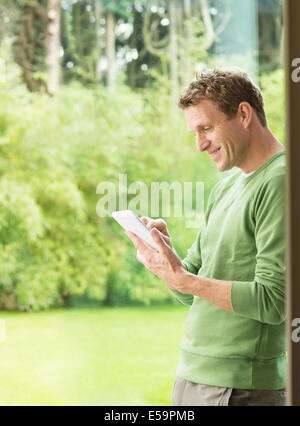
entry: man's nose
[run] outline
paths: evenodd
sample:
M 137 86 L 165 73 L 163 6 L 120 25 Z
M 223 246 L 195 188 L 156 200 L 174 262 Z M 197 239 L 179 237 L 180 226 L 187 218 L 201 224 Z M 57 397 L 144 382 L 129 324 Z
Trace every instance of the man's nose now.
M 196 146 L 198 151 L 201 152 L 205 151 L 208 147 L 209 147 L 210 143 L 206 138 L 205 136 L 202 136 L 198 134 L 196 134 Z

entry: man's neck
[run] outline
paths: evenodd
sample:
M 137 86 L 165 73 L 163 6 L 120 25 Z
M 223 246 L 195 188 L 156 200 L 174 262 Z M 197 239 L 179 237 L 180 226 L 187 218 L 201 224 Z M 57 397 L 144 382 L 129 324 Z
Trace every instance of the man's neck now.
M 284 150 L 285 148 L 275 137 L 272 133 L 268 128 L 264 128 L 256 132 L 249 144 L 249 148 L 247 152 L 245 160 L 242 166 L 240 167 L 245 174 L 247 174 L 256 170 L 259 168 L 274 155 L 279 152 Z

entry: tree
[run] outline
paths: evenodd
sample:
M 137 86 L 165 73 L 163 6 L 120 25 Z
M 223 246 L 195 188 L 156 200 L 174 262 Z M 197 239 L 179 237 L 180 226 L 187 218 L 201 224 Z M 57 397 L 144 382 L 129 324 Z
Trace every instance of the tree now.
M 177 97 L 178 91 L 178 59 L 177 36 L 177 16 L 176 9 L 177 7 L 176 0 L 169 0 L 169 5 L 170 27 L 170 61 L 171 93 L 173 102 L 175 102 Z
M 22 72 L 23 79 L 28 89 L 33 92 L 38 92 L 44 89 L 51 96 L 55 96 L 58 91 L 59 81 L 59 63 L 60 35 L 60 18 L 61 0 L 18 0 L 17 6 L 19 13 L 15 28 L 15 34 L 14 53 L 16 62 L 20 65 Z
M 110 90 L 114 90 L 115 80 L 115 71 L 116 73 L 115 66 L 115 17 L 113 9 L 110 9 L 110 7 L 107 7 L 106 14 L 106 46 L 107 68 L 107 85 Z
M 101 79 L 101 60 L 103 48 L 102 43 L 101 25 L 102 7 L 101 0 L 94 0 L 95 22 L 95 34 L 96 43 L 95 51 L 96 61 L 95 68 L 96 76 L 96 80 L 98 83 Z
M 127 63 L 127 82 L 133 89 L 150 86 L 153 80 L 153 75 L 148 72 L 148 69 L 155 70 L 160 74 L 162 73 L 162 65 L 160 56 L 153 54 L 146 48 L 143 33 L 144 21 L 148 6 L 145 0 L 142 2 L 135 3 L 132 10 L 132 32 L 128 40 L 128 46 L 130 50 L 136 52 L 135 56 Z
M 16 39 L 14 45 L 15 60 L 20 65 L 24 82 L 30 91 L 40 91 L 42 87 L 45 87 L 45 80 L 42 73 L 45 69 L 45 44 L 47 17 L 46 9 L 47 5 L 47 0 L 43 0 L 39 1 L 35 0 L 19 0 L 17 4 L 19 15 L 16 25 Z
M 61 8 L 60 0 L 48 0 L 47 14 L 48 20 L 46 40 L 46 62 L 48 75 L 47 86 L 47 91 L 50 96 L 56 96 L 58 92 L 59 86 L 60 64 L 59 58 L 60 40 L 60 30 Z
M 104 15 L 105 13 L 106 31 L 106 50 L 107 66 L 106 79 L 107 85 L 110 90 L 113 90 L 115 85 L 116 73 L 115 55 L 116 49 L 116 39 L 115 35 L 116 19 L 120 17 L 128 18 L 131 14 L 134 4 L 134 0 L 102 0 L 102 6 Z
M 261 73 L 273 71 L 279 67 L 283 67 L 283 21 L 281 0 L 262 0 L 258 2 L 258 6 L 259 46 L 259 53 L 260 71 Z
M 102 81 L 102 75 L 105 83 L 110 89 L 113 89 L 116 77 L 116 52 L 118 45 L 118 39 L 116 36 L 116 28 L 120 19 L 128 20 L 131 15 L 134 2 L 131 0 L 82 0 L 74 2 L 67 0 L 63 10 L 62 40 L 64 51 L 63 65 L 65 66 L 64 71 L 64 79 L 68 80 L 75 77 L 84 83 L 93 84 L 98 83 Z
M 197 56 L 201 56 L 208 51 L 226 27 L 230 18 L 230 2 L 227 2 L 225 13 L 220 14 L 221 17 L 218 22 L 211 17 L 211 0 L 201 0 L 192 4 L 190 1 L 168 0 L 167 2 L 161 3 L 164 7 L 157 7 L 155 2 L 149 3 L 144 19 L 143 32 L 144 41 L 146 49 L 152 54 L 162 58 L 166 55 L 169 59 L 171 90 L 173 100 L 177 97 L 177 89 L 180 77 L 184 81 L 190 80 L 192 76 L 187 74 L 192 72 L 193 65 L 197 60 Z M 184 71 L 181 77 L 178 70 L 180 66 Z M 182 26 L 182 17 L 183 13 L 185 17 L 185 24 Z M 188 63 L 188 69 L 184 68 L 186 59 Z M 201 17 L 200 21 L 197 16 Z M 166 25 L 162 25 L 165 21 Z

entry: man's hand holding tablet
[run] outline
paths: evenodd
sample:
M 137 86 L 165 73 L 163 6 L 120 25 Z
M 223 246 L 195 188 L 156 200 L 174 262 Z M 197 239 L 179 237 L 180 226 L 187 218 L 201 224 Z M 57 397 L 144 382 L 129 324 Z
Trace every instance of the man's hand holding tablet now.
M 116 211 L 112 216 L 126 229 L 126 233 L 133 243 L 137 250 L 137 260 L 144 264 L 145 267 L 164 281 L 165 281 L 169 288 L 180 291 L 182 287 L 184 277 L 187 272 L 176 252 L 172 247 L 171 237 L 169 235 L 165 221 L 161 219 L 154 220 L 146 217 L 138 218 L 139 223 L 144 226 L 149 235 L 145 231 L 141 232 L 141 228 L 136 221 L 132 222 L 134 213 L 129 214 L 131 217 L 130 224 L 121 223 L 117 218 Z

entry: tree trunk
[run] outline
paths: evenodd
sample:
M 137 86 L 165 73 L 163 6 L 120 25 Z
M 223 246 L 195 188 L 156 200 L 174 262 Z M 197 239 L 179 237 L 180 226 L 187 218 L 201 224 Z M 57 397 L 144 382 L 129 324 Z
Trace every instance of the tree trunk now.
M 95 22 L 96 44 L 96 55 L 95 74 L 97 83 L 99 83 L 101 79 L 101 68 L 100 68 L 102 53 L 102 39 L 100 31 L 101 26 L 100 22 L 101 18 L 101 8 L 102 10 L 101 0 L 94 0 L 95 14 Z
M 45 50 L 44 46 L 45 34 L 41 29 L 45 28 L 47 21 L 46 8 L 43 1 L 32 0 L 30 4 L 21 4 L 17 6 L 18 8 L 19 16 L 16 28 L 16 36 L 14 44 L 14 54 L 16 62 L 18 63 L 22 70 L 22 77 L 29 91 L 38 92 L 45 86 L 43 79 L 37 76 L 36 73 L 44 71 L 45 63 Z
M 135 60 L 130 62 L 127 66 L 128 77 L 128 81 L 131 88 L 135 89 L 136 87 L 136 62 Z M 136 31 L 137 25 L 137 12 L 134 7 L 133 14 L 133 32 L 130 38 L 130 45 L 131 49 L 138 48 L 137 43 Z
M 191 24 L 192 10 L 191 0 L 184 0 L 184 35 L 183 40 L 185 46 L 182 46 L 181 51 L 183 52 L 181 61 L 182 67 L 182 81 L 183 85 L 187 85 L 192 79 L 193 75 L 193 68 L 191 54 L 191 48 L 193 36 L 191 28 Z M 184 56 L 184 52 L 187 54 Z
M 177 54 L 178 56 L 177 47 L 177 28 L 176 21 L 177 23 L 176 14 L 176 0 L 169 0 L 169 6 L 170 28 L 170 66 L 171 88 L 171 93 L 173 102 L 176 102 L 176 98 L 178 93 L 178 61 Z
M 60 42 L 60 27 L 61 5 L 60 0 L 48 0 L 48 11 L 47 9 L 48 23 L 46 41 L 46 60 L 48 75 L 47 87 L 47 91 L 49 95 L 54 97 L 58 94 L 59 86 L 60 64 L 59 56 Z
M 107 85 L 110 90 L 114 91 L 115 81 L 115 20 L 113 12 L 110 11 L 106 13 L 106 45 L 107 67 Z
M 207 0 L 200 0 L 200 5 L 202 16 L 203 21 L 205 28 L 205 35 L 203 43 L 203 50 L 207 50 L 210 48 L 214 41 L 215 35 L 214 27 L 213 26 L 209 9 L 209 4 Z

